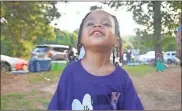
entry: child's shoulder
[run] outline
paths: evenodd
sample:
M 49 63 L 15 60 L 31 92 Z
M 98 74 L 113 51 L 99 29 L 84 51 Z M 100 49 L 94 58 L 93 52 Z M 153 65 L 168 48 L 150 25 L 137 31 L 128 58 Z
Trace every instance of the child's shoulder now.
M 77 70 L 80 66 L 80 62 L 79 61 L 75 61 L 73 62 L 68 64 L 64 69 L 65 71 L 69 72 L 72 71 L 70 72 Z
M 181 25 L 177 28 L 177 32 L 181 32 L 182 30 L 182 25 Z
M 129 76 L 128 72 L 124 69 L 121 67 L 117 66 L 117 71 L 116 71 L 118 78 L 124 78 L 122 79 L 127 78 L 129 77 Z
M 71 63 L 70 63 L 65 67 L 63 72 L 70 73 L 74 73 L 80 71 L 81 71 L 81 64 L 79 59 L 78 61 L 74 61 Z

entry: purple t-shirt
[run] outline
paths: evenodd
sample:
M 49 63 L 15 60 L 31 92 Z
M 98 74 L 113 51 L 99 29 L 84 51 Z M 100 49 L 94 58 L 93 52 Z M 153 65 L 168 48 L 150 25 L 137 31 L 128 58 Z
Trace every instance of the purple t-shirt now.
M 182 25 L 181 25 L 177 28 L 177 32 L 182 32 Z
M 143 106 L 139 98 L 131 80 L 129 76 L 126 71 L 121 68 L 117 66 L 116 67 L 114 71 L 110 74 L 106 76 L 96 76 L 92 75 L 86 71 L 83 67 L 81 63 L 81 59 L 68 65 L 63 71 L 60 79 L 55 93 L 50 103 L 49 102 L 48 110 L 128 110 L 143 110 Z

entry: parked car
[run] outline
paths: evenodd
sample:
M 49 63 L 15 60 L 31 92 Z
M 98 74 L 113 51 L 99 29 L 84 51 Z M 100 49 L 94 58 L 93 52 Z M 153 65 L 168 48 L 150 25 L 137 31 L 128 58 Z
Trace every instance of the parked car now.
M 168 64 L 173 64 L 171 63 L 178 64 L 180 63 L 180 61 L 176 56 L 176 51 L 167 51 L 166 53 L 165 51 L 164 57 L 164 61 Z
M 16 69 L 17 64 L 29 65 L 27 64 L 29 63 L 25 60 L 15 57 L 10 57 L 5 55 L 1 55 L 1 70 L 2 72 L 6 72 L 15 71 Z
M 153 64 L 155 60 L 155 51 L 148 51 L 147 53 L 139 56 L 139 61 L 146 64 Z M 163 53 L 164 55 L 164 52 Z
M 66 60 L 67 58 L 67 52 L 69 48 L 69 46 L 63 45 L 55 45 L 51 44 L 47 45 L 49 44 L 46 44 L 42 45 L 37 45 L 33 50 L 31 54 L 31 59 L 34 58 L 51 58 L 53 60 Z M 74 54 L 78 53 L 77 52 L 77 49 L 76 52 L 74 48 L 73 52 L 74 50 Z
M 143 63 L 148 63 L 152 60 L 155 59 L 155 51 L 148 51 L 147 53 L 139 56 L 139 61 Z

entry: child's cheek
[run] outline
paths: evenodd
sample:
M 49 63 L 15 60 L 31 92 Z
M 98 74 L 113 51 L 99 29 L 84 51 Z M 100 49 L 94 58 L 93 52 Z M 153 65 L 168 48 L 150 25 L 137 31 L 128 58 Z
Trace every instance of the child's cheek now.
M 87 39 L 89 35 L 89 34 L 88 30 L 84 29 L 83 28 L 81 39 L 84 40 L 82 39 Z
M 112 30 L 108 30 L 107 33 L 108 38 L 111 39 L 115 39 L 115 34 Z

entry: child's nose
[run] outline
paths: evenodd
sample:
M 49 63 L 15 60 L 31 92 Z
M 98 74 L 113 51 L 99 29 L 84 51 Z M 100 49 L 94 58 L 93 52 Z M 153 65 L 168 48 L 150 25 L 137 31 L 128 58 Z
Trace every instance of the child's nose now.
M 93 28 L 94 27 L 102 27 L 102 25 L 100 24 L 94 24 Z

